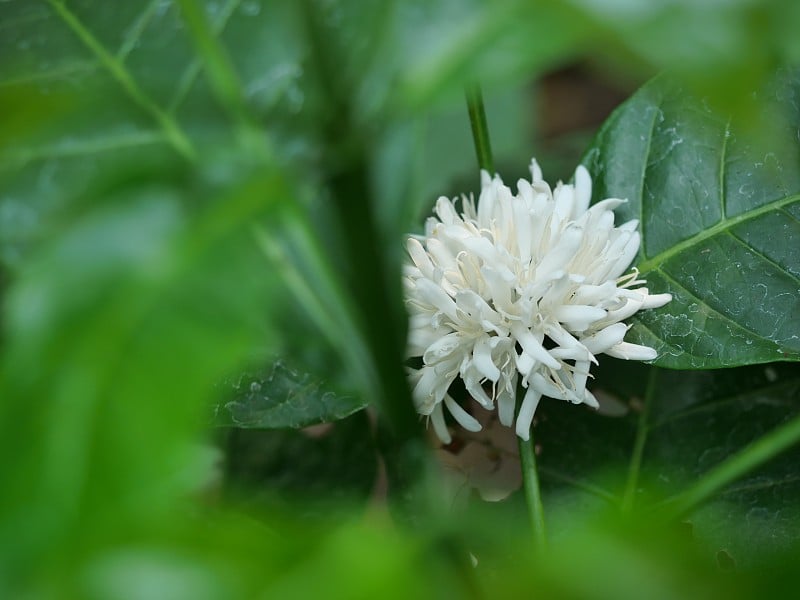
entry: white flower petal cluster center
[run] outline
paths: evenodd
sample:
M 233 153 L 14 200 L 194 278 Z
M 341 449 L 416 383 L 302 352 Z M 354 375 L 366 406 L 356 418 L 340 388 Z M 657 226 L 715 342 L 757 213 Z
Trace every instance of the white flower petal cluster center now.
M 447 444 L 451 440 L 444 418 L 443 405 L 460 425 L 471 431 L 480 430 L 480 423 L 451 397 L 448 390 L 459 376 L 470 396 L 486 409 L 497 407 L 500 422 L 508 427 L 514 423 L 518 384 L 526 391 L 516 419 L 516 434 L 528 440 L 534 412 L 542 396 L 598 407 L 598 402 L 586 386 L 590 367 L 600 352 L 623 359 L 652 360 L 657 356 L 654 349 L 622 341 L 628 328 L 622 321 L 642 309 L 660 307 L 672 299 L 669 294 L 650 294 L 635 270 L 623 276 L 638 251 L 640 240 L 636 220 L 615 227 L 613 210 L 625 201 L 611 198 L 590 206 L 591 178 L 584 166 L 577 167 L 574 185 L 559 183 L 553 190 L 544 180 L 535 159 L 531 165 L 532 181 L 519 180 L 515 196 L 499 177 L 481 173 L 482 186 L 477 207 L 471 198 L 461 197 L 462 213 L 457 212 L 454 201 L 441 196 L 422 236 L 411 236 L 407 241 L 408 260 L 404 272 L 404 287 L 410 318 L 408 358 L 421 358 L 421 367 L 410 370 L 414 401 L 419 414 L 429 415 L 437 435 Z

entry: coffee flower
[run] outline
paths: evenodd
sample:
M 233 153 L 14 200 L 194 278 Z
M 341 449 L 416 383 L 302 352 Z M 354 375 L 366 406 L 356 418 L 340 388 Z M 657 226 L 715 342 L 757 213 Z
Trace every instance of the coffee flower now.
M 628 328 L 622 321 L 640 310 L 662 306 L 672 298 L 669 294 L 650 294 L 635 269 L 623 275 L 638 251 L 640 240 L 635 219 L 615 228 L 613 210 L 625 200 L 609 198 L 590 206 L 591 178 L 584 166 L 577 167 L 574 185 L 558 184 L 553 191 L 544 180 L 535 159 L 531 165 L 532 181 L 519 180 L 515 196 L 499 177 L 481 173 L 482 186 L 477 207 L 471 198 L 462 197 L 460 214 L 453 200 L 440 196 L 423 235 L 407 239 L 408 261 L 403 272 L 406 302 L 410 315 L 408 358 L 421 358 L 421 366 L 410 371 L 414 401 L 419 414 L 428 415 L 438 436 L 447 444 L 451 440 L 444 418 L 443 406 L 461 426 L 470 431 L 480 430 L 480 423 L 448 394 L 451 384 L 460 376 L 469 395 L 487 410 L 497 408 L 499 421 L 507 427 L 514 423 L 518 383 L 526 391 L 516 418 L 516 434 L 528 440 L 534 412 L 542 396 L 598 407 L 597 400 L 586 387 L 590 366 L 601 353 L 630 360 L 653 360 L 657 355 L 654 349 L 623 341 Z

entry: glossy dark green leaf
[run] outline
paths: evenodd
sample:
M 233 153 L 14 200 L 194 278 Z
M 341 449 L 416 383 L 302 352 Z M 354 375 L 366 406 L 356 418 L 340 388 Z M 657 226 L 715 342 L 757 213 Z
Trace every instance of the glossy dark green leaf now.
M 657 375 L 657 390 L 650 408 L 642 470 L 648 484 L 667 492 L 685 488 L 726 459 L 743 450 L 753 441 L 800 414 L 800 372 L 792 365 L 774 363 L 766 365 L 710 372 L 684 373 L 662 370 Z M 695 537 L 722 565 L 729 557 L 738 568 L 766 565 L 785 552 L 800 550 L 800 513 L 796 500 L 800 483 L 796 468 L 800 449 L 794 448 L 723 489 L 710 503 L 696 510 L 685 519 L 692 524 Z
M 272 366 L 261 371 L 244 372 L 224 384 L 228 389 L 224 394 L 233 398 L 215 407 L 214 424 L 256 429 L 300 428 L 315 424 L 332 422 L 344 418 L 367 405 L 354 395 L 335 391 L 329 383 L 309 373 L 300 371 L 281 361 L 276 361 Z
M 544 401 L 537 411 L 537 424 L 533 430 L 539 455 L 537 464 L 542 471 L 544 489 L 558 495 L 566 488 L 575 488 L 613 505 L 619 503 L 624 483 L 624 473 L 629 461 L 634 439 L 635 415 L 623 404 L 626 414 L 622 416 L 613 416 L 602 414 L 583 406 L 576 406 L 560 401 Z
M 653 292 L 671 292 L 674 300 L 661 309 L 637 314 L 629 339 L 654 347 L 660 353 L 656 364 L 673 368 L 713 368 L 800 358 L 800 147 L 797 136 L 800 129 L 800 74 L 787 72 L 757 98 L 761 113 L 748 118 L 761 118 L 765 130 L 758 137 L 740 121 L 724 119 L 664 76 L 643 87 L 608 120 L 585 159 L 595 177 L 594 198 L 619 197 L 629 201 L 618 209 L 619 221 L 639 219 L 642 242 L 636 265 Z
M 745 450 L 749 444 L 800 414 L 800 373 L 791 365 L 780 363 L 711 371 L 678 372 L 625 361 L 607 360 L 597 369 L 594 390 L 604 408 L 599 412 L 554 401 L 540 405 L 534 430 L 547 512 L 561 529 L 570 529 L 571 513 L 590 513 L 622 506 L 632 474 L 635 478 L 631 505 L 646 512 L 666 497 L 677 494 L 693 485 L 725 460 Z M 792 449 L 731 483 L 703 505 L 696 508 L 684 519 L 695 544 L 713 565 L 746 569 L 770 564 L 800 550 L 800 512 L 797 507 L 798 480 L 796 467 L 800 449 Z M 637 429 L 641 429 L 643 451 L 639 467 L 632 467 Z M 653 392 L 647 408 L 647 384 L 654 375 Z M 612 405 L 616 416 L 607 414 Z

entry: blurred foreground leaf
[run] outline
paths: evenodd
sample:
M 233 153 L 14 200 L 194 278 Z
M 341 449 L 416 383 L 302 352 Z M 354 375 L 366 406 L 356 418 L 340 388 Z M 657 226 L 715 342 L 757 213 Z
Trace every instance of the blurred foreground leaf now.
M 186 208 L 185 192 L 155 178 L 120 182 L 97 198 L 85 198 L 85 207 L 28 261 L 9 286 L 5 306 L 7 320 L 0 364 L 0 447 L 7 456 L 16 455 L 14 467 L 0 470 L 0 486 L 6 491 L 0 500 L 0 557 L 16 581 L 35 581 L 39 559 L 67 554 L 68 549 L 105 532 L 113 539 L 134 527 L 149 528 L 173 515 L 176 501 L 205 484 L 209 472 L 199 434 L 203 421 L 198 411 L 210 402 L 214 383 L 249 356 L 255 344 L 273 344 L 264 311 L 275 300 L 276 282 L 269 277 L 251 278 L 264 262 L 248 235 L 250 223 L 273 210 L 285 192 L 280 176 L 266 170 L 262 175 L 244 177 L 239 185 L 207 197 L 204 208 Z

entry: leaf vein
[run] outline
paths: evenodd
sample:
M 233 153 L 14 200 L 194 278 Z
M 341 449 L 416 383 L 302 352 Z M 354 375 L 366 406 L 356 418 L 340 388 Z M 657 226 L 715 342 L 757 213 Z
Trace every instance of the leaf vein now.
M 728 141 L 730 134 L 730 129 L 731 119 L 729 118 L 725 126 L 722 143 L 719 170 L 720 205 L 720 213 L 722 222 L 727 219 L 725 187 L 725 171 Z
M 178 80 L 178 86 L 174 96 L 167 107 L 168 113 L 174 113 L 183 102 L 203 68 L 203 61 L 196 57 L 186 68 Z M 215 36 L 219 36 L 224 30 L 230 18 L 241 2 L 241 0 L 229 0 L 221 10 L 218 18 L 212 21 L 211 26 L 212 32 Z
M 795 216 L 791 213 L 783 208 L 781 208 L 777 211 L 782 213 L 787 217 L 793 221 L 800 223 L 800 218 L 799 218 Z
M 93 53 L 137 105 L 152 116 L 163 130 L 173 147 L 183 156 L 187 158 L 194 158 L 196 153 L 191 142 L 174 119 L 151 100 L 142 90 L 129 71 L 113 56 L 109 52 L 85 26 L 66 6 L 62 0 L 47 0 L 50 5 L 64 22 L 87 48 Z
M 731 238 L 742 246 L 746 248 L 765 262 L 772 265 L 782 273 L 786 275 L 792 280 L 800 286 L 800 278 L 799 278 L 790 272 L 784 267 L 758 250 L 750 244 L 729 230 L 726 232 Z
M 160 0 L 151 0 L 142 12 L 139 17 L 135 19 L 133 23 L 129 28 L 124 39 L 117 52 L 116 57 L 118 61 L 123 62 L 135 47 L 149 23 L 157 7 L 159 6 Z
M 28 73 L 13 78 L 0 81 L 0 88 L 27 84 L 72 76 L 80 73 L 93 71 L 98 67 L 98 63 L 94 61 L 85 60 L 81 61 L 74 61 L 60 65 L 52 69 L 36 72 Z
M 704 299 L 684 286 L 676 279 L 660 268 L 656 271 L 662 276 L 669 281 L 677 288 L 683 291 L 687 295 L 698 302 L 708 310 L 708 314 L 717 316 L 721 320 L 730 324 L 742 331 L 754 336 L 759 339 L 768 339 L 762 334 L 747 327 L 709 305 Z M 769 340 L 778 345 L 774 340 Z
M 693 236 L 682 241 L 653 257 L 645 260 L 636 266 L 643 275 L 652 271 L 660 271 L 661 264 L 684 251 L 737 225 L 754 219 L 768 212 L 781 208 L 794 202 L 800 201 L 800 194 L 795 194 L 769 202 L 751 211 L 742 213 L 734 217 L 722 220 L 715 225 L 699 232 Z
M 767 489 L 800 482 L 800 475 L 791 475 L 777 479 L 771 479 L 768 481 L 758 481 L 747 483 L 737 486 L 733 486 L 724 491 L 721 492 L 720 495 L 729 495 L 737 493 L 756 491 L 763 489 Z
M 652 148 L 652 143 L 654 135 L 657 117 L 660 110 L 660 102 L 653 105 L 654 110 L 651 123 L 648 129 L 648 137 L 642 164 L 642 173 L 640 179 L 641 183 L 638 197 L 640 198 L 639 207 L 639 223 L 641 238 L 645 241 L 646 235 L 645 233 L 646 225 L 643 212 L 644 208 L 644 191 L 646 176 L 649 165 L 649 160 Z M 645 245 L 647 244 L 642 244 L 641 252 L 643 257 L 647 257 Z
M 152 144 L 167 143 L 166 138 L 158 131 L 143 131 L 125 135 L 117 135 L 107 138 L 88 140 L 72 141 L 68 143 L 57 143 L 39 147 L 27 148 L 18 148 L 0 155 L 0 169 L 16 168 L 29 162 L 53 158 L 80 156 Z

